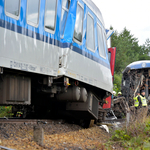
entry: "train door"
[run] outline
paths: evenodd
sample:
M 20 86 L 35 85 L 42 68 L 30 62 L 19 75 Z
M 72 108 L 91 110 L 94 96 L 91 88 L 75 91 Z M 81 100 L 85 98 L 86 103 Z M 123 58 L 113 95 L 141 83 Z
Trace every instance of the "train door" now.
M 109 48 L 108 50 L 108 54 L 110 65 L 111 72 L 112 74 L 112 82 L 114 79 L 114 75 L 115 61 L 116 52 L 116 48 Z M 111 108 L 111 102 L 112 96 L 108 96 L 110 97 L 106 98 L 106 104 L 103 105 L 103 109 L 107 109 Z

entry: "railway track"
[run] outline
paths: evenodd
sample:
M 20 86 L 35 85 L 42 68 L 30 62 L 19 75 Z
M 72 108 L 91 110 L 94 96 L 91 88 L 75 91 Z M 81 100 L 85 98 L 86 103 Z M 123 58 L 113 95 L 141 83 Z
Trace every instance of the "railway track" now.
M 6 123 L 10 124 L 9 123 L 11 124 L 12 123 L 20 124 L 18 123 L 23 124 L 21 123 L 28 124 L 30 123 L 31 124 L 51 124 L 55 122 L 59 123 L 60 125 L 62 122 L 62 120 L 57 120 L 53 121 L 55 120 L 45 119 L 26 119 L 12 118 L 0 118 L 0 124 Z M 109 118 L 107 119 L 101 123 L 97 125 L 104 124 L 108 124 L 121 123 L 121 124 L 126 122 L 126 119 L 109 119 Z
M 61 119 L 57 120 L 43 119 L 32 119 L 12 118 L 0 118 L 0 133 L 2 142 L 1 146 L 9 150 L 13 150 L 6 147 L 12 147 L 14 144 L 13 148 L 17 149 L 28 146 L 27 149 L 34 149 L 35 145 L 33 141 L 34 131 L 34 127 L 39 123 L 42 127 L 44 130 L 45 141 L 43 149 L 46 149 L 47 146 L 49 150 L 52 146 L 54 149 L 58 142 L 59 144 L 58 146 L 62 149 L 64 149 L 68 147 L 72 147 L 73 150 L 76 146 L 80 147 L 77 145 L 73 146 L 72 140 L 68 139 L 68 143 L 71 143 L 72 145 L 66 145 L 67 142 L 62 140 L 62 139 L 66 139 L 72 135 L 72 137 L 75 137 L 79 139 L 78 141 L 85 139 L 85 141 L 90 139 L 91 144 L 93 141 L 102 140 L 105 138 L 103 137 L 109 135 L 103 130 L 105 129 L 99 130 L 101 128 L 97 126 L 92 127 L 94 128 L 84 129 L 80 126 L 76 124 L 63 123 Z M 114 121 L 115 122 L 120 122 L 120 124 L 126 120 L 124 119 L 113 119 L 109 118 L 102 123 L 109 126 L 107 127 L 113 126 Z M 87 146 L 87 143 L 83 144 Z M 64 138 L 60 138 L 61 136 Z M 47 140 L 51 139 L 50 140 L 50 141 Z
M 27 123 L 38 124 L 42 123 L 43 124 L 52 123 L 53 121 L 54 120 L 44 119 L 22 119 L 16 118 L 18 119 L 14 118 L 0 118 L 0 123 Z

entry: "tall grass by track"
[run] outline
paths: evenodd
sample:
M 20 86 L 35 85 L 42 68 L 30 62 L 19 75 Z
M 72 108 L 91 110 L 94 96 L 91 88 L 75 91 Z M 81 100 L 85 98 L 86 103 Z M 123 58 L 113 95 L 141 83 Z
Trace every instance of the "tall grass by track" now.
M 112 131 L 112 135 L 110 139 L 106 144 L 109 150 L 110 149 L 112 148 L 112 144 L 113 145 L 117 146 L 116 145 L 120 147 L 120 149 L 135 150 L 150 150 L 150 116 L 147 116 L 147 110 L 145 109 L 140 109 L 136 114 L 134 113 L 131 118 L 129 125 L 127 126 L 128 127 L 124 126 L 114 131 Z

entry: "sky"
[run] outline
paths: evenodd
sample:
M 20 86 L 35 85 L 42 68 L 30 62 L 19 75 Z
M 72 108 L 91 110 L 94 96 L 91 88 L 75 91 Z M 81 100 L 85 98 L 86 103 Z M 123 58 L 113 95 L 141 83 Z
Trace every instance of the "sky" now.
M 150 1 L 148 0 L 92 0 L 100 10 L 102 14 L 104 21 L 106 30 L 107 29 L 109 29 L 111 25 L 115 31 L 116 29 L 118 32 L 119 33 L 126 27 L 135 38 L 138 38 L 139 43 L 137 44 L 141 45 L 145 44 L 146 39 L 149 38 L 150 40 Z

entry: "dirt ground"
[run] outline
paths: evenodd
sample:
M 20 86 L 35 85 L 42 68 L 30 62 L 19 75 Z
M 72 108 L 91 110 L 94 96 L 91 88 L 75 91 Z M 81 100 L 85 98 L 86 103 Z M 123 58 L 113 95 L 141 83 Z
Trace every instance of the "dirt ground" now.
M 99 126 L 93 125 L 95 126 L 87 129 L 84 129 L 78 125 L 65 123 L 63 124 L 60 122 L 54 122 L 50 124 L 45 124 L 41 125 L 44 130 L 44 134 L 43 145 L 38 145 L 33 139 L 33 129 L 35 125 L 29 124 L 1 124 L 0 127 L 0 145 L 6 147 L 13 149 L 20 150 L 24 150 L 22 149 L 29 150 L 33 150 L 37 149 L 44 150 L 96 150 L 105 150 L 106 148 L 104 144 L 105 143 L 106 143 L 110 136 L 103 128 L 102 130 Z

